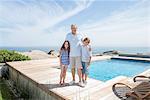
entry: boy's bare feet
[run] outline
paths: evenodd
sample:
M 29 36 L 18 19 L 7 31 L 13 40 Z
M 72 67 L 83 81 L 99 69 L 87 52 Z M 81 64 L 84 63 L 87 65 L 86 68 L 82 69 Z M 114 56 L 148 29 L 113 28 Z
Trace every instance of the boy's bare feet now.
M 86 79 L 84 82 L 85 86 L 87 83 Z
M 83 82 L 79 82 L 78 85 L 82 87 L 86 86 L 84 85 Z

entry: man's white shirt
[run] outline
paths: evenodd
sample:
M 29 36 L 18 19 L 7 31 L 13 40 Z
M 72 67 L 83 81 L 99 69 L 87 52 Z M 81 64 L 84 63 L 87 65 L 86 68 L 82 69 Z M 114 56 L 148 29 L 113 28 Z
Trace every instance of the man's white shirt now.
M 64 40 L 68 40 L 70 44 L 70 56 L 73 57 L 81 56 L 81 47 L 83 36 L 82 34 L 78 33 L 74 35 L 72 33 L 68 33 L 66 36 L 66 39 Z

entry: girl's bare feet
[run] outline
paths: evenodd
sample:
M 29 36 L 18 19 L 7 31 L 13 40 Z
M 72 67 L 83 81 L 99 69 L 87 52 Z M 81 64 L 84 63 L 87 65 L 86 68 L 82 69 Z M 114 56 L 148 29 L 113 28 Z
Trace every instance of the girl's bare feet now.
M 62 85 L 65 86 L 65 81 L 63 81 Z
M 60 86 L 64 84 L 60 81 L 59 84 Z

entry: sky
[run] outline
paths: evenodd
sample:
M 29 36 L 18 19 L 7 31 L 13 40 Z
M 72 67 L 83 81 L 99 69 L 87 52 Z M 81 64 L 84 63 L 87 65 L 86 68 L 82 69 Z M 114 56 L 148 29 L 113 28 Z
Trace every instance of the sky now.
M 66 34 L 70 32 L 70 25 L 75 23 L 78 27 L 78 32 L 83 34 L 91 39 L 91 45 L 95 46 L 104 47 L 150 47 L 150 0 L 0 0 L 0 47 L 26 47 L 57 46 L 61 46 L 65 38 Z

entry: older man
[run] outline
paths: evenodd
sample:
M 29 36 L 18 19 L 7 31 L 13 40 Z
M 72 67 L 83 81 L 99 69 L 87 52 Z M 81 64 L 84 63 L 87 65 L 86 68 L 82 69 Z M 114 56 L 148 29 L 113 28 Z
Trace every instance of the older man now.
M 70 65 L 72 73 L 72 77 L 73 79 L 69 84 L 71 85 L 75 83 L 75 69 L 77 69 L 79 78 L 79 85 L 82 86 L 83 86 L 81 79 L 82 75 L 81 68 L 82 70 L 81 59 L 81 45 L 83 36 L 81 34 L 77 33 L 77 26 L 73 24 L 71 26 L 71 32 L 67 34 L 66 39 L 67 40 L 70 42 Z

